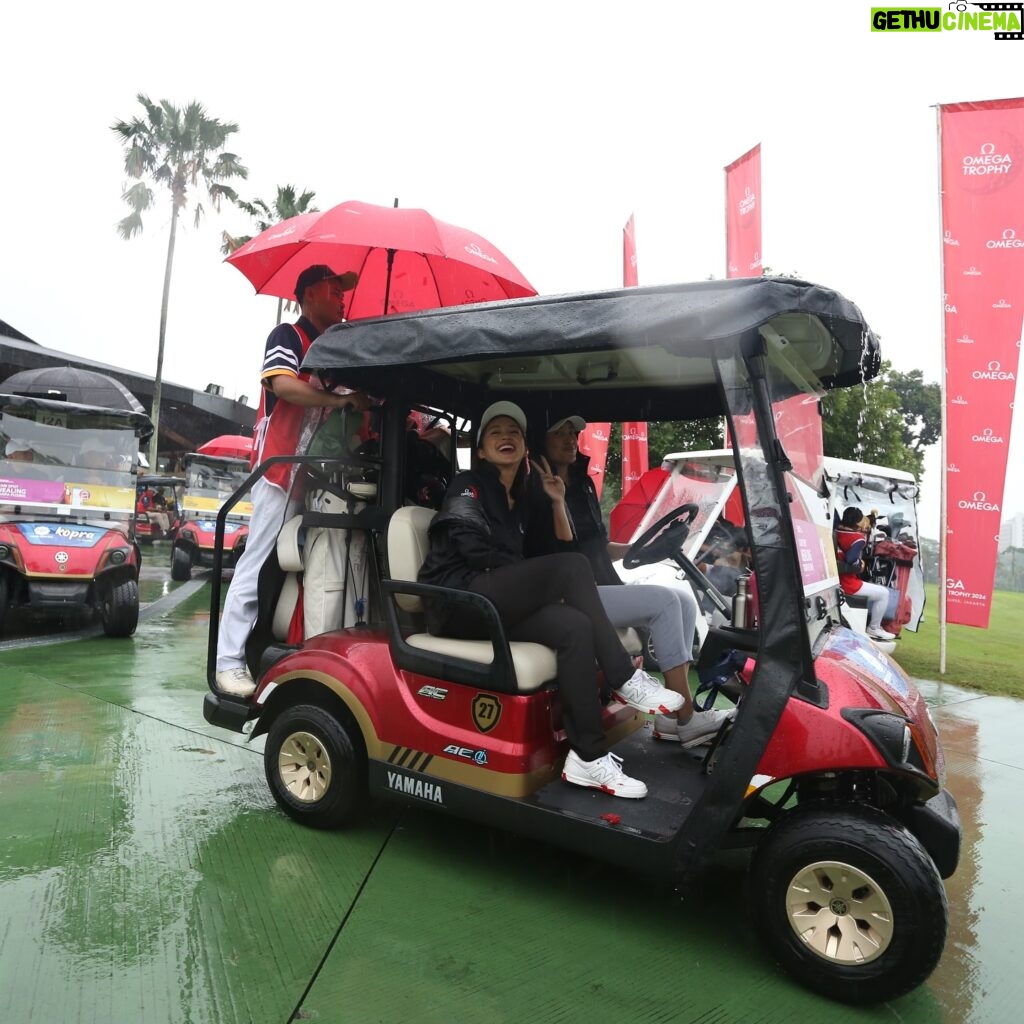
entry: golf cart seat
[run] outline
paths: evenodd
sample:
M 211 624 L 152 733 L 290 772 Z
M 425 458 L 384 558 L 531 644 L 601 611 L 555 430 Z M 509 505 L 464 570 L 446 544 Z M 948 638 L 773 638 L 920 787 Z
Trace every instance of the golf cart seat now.
M 497 646 L 489 640 L 467 640 L 436 636 L 422 630 L 423 612 L 422 594 L 439 590 L 414 582 L 429 549 L 428 527 L 435 514 L 434 510 L 417 506 L 407 506 L 397 510 L 391 518 L 387 533 L 387 549 L 390 578 L 383 587 L 390 598 L 389 608 L 392 613 L 395 605 L 413 619 L 415 632 L 399 635 L 396 614 L 391 620 L 392 646 L 397 665 L 428 675 L 510 692 L 531 693 L 557 678 L 556 652 L 540 644 L 518 641 L 507 642 L 510 663 L 496 647 L 505 648 L 502 635 Z M 629 653 L 639 653 L 642 648 L 637 634 L 631 629 L 619 632 Z M 462 597 L 479 608 L 487 600 L 469 592 L 448 591 L 445 596 Z M 422 653 L 422 657 L 402 657 L 405 646 Z
M 280 568 L 284 573 L 284 580 L 274 610 L 272 625 L 272 634 L 275 641 L 283 642 L 287 640 L 290 625 L 300 595 L 299 574 L 303 571 L 302 532 L 302 515 L 299 514 L 286 521 L 278 535 L 277 544 L 277 557 Z

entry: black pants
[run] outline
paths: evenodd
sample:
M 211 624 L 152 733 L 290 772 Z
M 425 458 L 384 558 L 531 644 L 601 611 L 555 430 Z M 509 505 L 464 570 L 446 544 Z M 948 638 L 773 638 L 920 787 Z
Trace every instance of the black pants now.
M 607 754 L 594 664 L 596 660 L 611 687 L 618 688 L 633 674 L 633 666 L 604 610 L 597 591 L 589 561 L 579 553 L 563 553 L 534 558 L 476 576 L 467 588 L 490 599 L 495 605 L 510 640 L 535 642 L 555 649 L 558 669 L 557 682 L 562 699 L 564 722 L 570 745 L 583 760 L 592 760 Z M 478 638 L 483 635 L 478 618 L 455 613 L 445 630 L 451 635 Z

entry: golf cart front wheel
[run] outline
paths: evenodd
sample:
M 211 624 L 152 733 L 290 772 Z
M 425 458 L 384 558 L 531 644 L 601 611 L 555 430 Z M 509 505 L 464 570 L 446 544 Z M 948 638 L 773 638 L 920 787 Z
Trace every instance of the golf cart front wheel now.
M 357 818 L 365 804 L 367 792 L 367 765 L 361 737 L 354 735 L 355 723 L 343 724 L 334 714 L 316 705 L 298 705 L 282 712 L 270 728 L 265 745 L 264 764 L 267 781 L 276 802 L 293 819 L 311 827 L 325 829 L 342 827 Z
M 127 579 L 119 582 L 107 584 L 102 592 L 101 614 L 104 633 L 110 637 L 127 637 L 132 635 L 137 627 L 139 615 L 139 597 L 137 580 Z
M 821 804 L 792 812 L 772 826 L 755 853 L 750 870 L 750 900 L 757 933 L 786 970 L 814 992 L 848 1003 L 865 1004 L 889 1000 L 916 988 L 932 973 L 942 953 L 948 922 L 945 892 L 934 863 L 911 833 L 883 813 L 869 807 Z
M 187 581 L 191 578 L 192 568 L 192 561 L 189 552 L 181 547 L 175 547 L 172 553 L 171 576 L 172 580 L 179 582 Z

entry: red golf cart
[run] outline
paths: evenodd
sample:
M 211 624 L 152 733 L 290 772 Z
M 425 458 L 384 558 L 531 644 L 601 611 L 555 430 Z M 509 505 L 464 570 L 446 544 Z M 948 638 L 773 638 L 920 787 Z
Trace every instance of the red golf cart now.
M 146 474 L 138 477 L 136 484 L 136 532 L 139 545 L 148 545 L 158 540 L 173 540 L 181 524 L 182 514 L 182 498 L 186 480 L 182 476 Z
M 288 525 L 261 576 L 261 609 L 246 652 L 258 688 L 250 699 L 218 693 L 214 676 L 221 580 L 213 576 L 205 716 L 216 726 L 266 735 L 265 775 L 277 803 L 293 819 L 317 829 L 347 825 L 371 796 L 430 807 L 613 862 L 627 870 L 680 878 L 695 874 L 726 846 L 750 849 L 749 906 L 766 950 L 805 985 L 829 997 L 856 1003 L 888 1000 L 921 984 L 939 960 L 948 927 L 944 879 L 958 866 L 960 829 L 936 730 L 921 695 L 899 667 L 842 622 L 827 507 L 817 484 L 800 476 L 774 432 L 774 404 L 794 396 L 861 384 L 880 368 L 879 348 L 856 306 L 829 289 L 796 280 L 749 279 L 517 300 L 340 324 L 316 340 L 303 363 L 328 385 L 343 384 L 382 399 L 376 440 L 327 460 L 306 455 L 295 461 L 316 468 L 306 512 Z M 458 439 L 496 398 L 518 402 L 536 426 L 576 413 L 589 420 L 751 417 L 753 440 L 733 454 L 754 572 L 749 610 L 709 630 L 699 658 L 705 665 L 732 651 L 746 661 L 735 715 L 704 754 L 653 741 L 644 714 L 608 705 L 603 721 L 613 749 L 649 787 L 645 800 L 622 800 L 561 781 L 567 748 L 552 651 L 539 645 L 508 642 L 492 605 L 477 595 L 416 583 L 433 509 L 414 504 L 420 491 L 410 477 L 407 413 L 420 408 Z M 336 584 L 333 622 L 302 638 L 292 615 L 300 569 L 309 588 L 311 531 L 335 531 L 340 551 L 357 552 Z M 682 548 L 700 508 L 689 500 L 661 515 L 632 545 L 627 565 L 674 560 L 700 578 Z M 432 636 L 424 627 L 422 600 L 427 594 L 472 604 L 491 619 L 491 642 Z M 217 515 L 220 537 L 231 513 L 230 499 Z
M 213 567 L 217 513 L 224 502 L 249 475 L 249 463 L 245 459 L 215 456 L 197 452 L 186 455 L 182 461 L 185 482 L 182 499 L 182 511 L 179 527 L 174 537 L 171 558 L 171 577 L 177 581 L 190 580 L 193 566 Z M 224 526 L 221 564 L 222 568 L 233 568 L 244 549 L 248 535 L 248 523 L 252 510 L 251 502 L 241 501 L 234 504 Z
M 821 499 L 826 505 L 826 518 L 837 524 L 843 509 L 854 505 L 876 514 L 865 557 L 865 579 L 891 589 L 890 607 L 881 626 L 898 637 L 904 627 L 916 632 L 924 612 L 924 576 L 920 558 L 917 509 L 918 485 L 913 475 L 901 470 L 827 456 L 822 459 Z M 690 559 L 703 565 L 724 554 L 728 563 L 736 527 L 745 523 L 732 450 L 723 449 L 666 454 L 657 469 L 649 470 L 610 512 L 611 539 L 626 544 L 672 508 L 690 501 L 700 508 L 684 548 Z M 687 576 L 670 558 L 663 563 L 619 572 L 623 579 L 668 585 Z M 867 601 L 846 594 L 842 599 L 844 620 L 861 634 L 867 631 Z M 708 618 L 697 618 L 701 640 L 719 610 L 701 591 L 704 575 L 693 586 Z M 733 586 L 721 586 L 725 599 L 731 599 L 735 584 L 728 567 L 711 569 L 709 576 L 732 582 Z M 897 646 L 892 640 L 872 640 L 876 647 L 891 654 Z
M 99 612 L 106 635 L 120 637 L 131 635 L 136 629 L 139 611 L 138 581 L 140 556 L 135 536 L 135 463 L 140 445 L 152 432 L 152 424 L 144 413 L 83 405 L 35 396 L 0 394 L 0 624 L 12 606 L 51 615 L 93 609 Z

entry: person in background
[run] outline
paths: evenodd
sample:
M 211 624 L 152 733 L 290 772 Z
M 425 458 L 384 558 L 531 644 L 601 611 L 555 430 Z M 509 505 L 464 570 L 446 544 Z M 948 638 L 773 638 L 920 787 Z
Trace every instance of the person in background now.
M 152 488 L 147 485 L 140 496 L 141 511 L 145 512 L 161 538 L 165 537 L 168 532 L 170 524 L 164 501 L 160 497 L 160 491 L 154 492 Z
M 538 642 L 556 650 L 557 678 L 569 748 L 561 778 L 575 785 L 599 789 L 611 795 L 637 799 L 647 795 L 647 785 L 624 774 L 620 759 L 610 752 L 604 735 L 595 659 L 617 701 L 642 711 L 671 713 L 681 707 L 682 699 L 633 666 L 600 602 L 589 563 L 578 553 L 569 552 L 524 559 L 524 537 L 532 515 L 550 516 L 555 537 L 565 541 L 572 539 L 564 503 L 564 482 L 543 462 L 534 466 L 548 507 L 532 504 L 527 486 L 526 418 L 520 406 L 505 401 L 493 403 L 482 416 L 477 437 L 476 468 L 455 475 L 429 529 L 430 549 L 418 575 L 420 582 L 469 591 L 486 596 L 495 606 L 510 640 Z M 435 634 L 472 639 L 487 638 L 486 624 L 474 610 L 447 601 L 426 601 L 428 630 Z
M 35 452 L 27 442 L 15 438 L 11 438 L 6 442 L 5 449 L 5 457 L 7 461 L 22 463 L 31 463 L 35 461 Z
M 883 629 L 881 624 L 887 610 L 891 592 L 887 587 L 860 579 L 860 574 L 864 569 L 863 559 L 867 540 L 866 531 L 869 525 L 862 510 L 855 506 L 845 508 L 835 534 L 837 562 L 841 589 L 848 595 L 858 595 L 866 597 L 868 602 L 868 620 L 866 632 L 869 637 L 878 640 L 895 640 L 895 635 Z
M 339 394 L 321 389 L 300 367 L 309 346 L 321 333 L 344 319 L 344 294 L 355 286 L 359 277 L 353 272 L 338 273 L 326 265 L 312 265 L 299 273 L 294 294 L 302 312 L 296 324 L 279 324 L 266 340 L 261 381 L 263 390 L 254 448 L 254 465 L 272 456 L 295 454 L 306 413 L 312 409 L 352 408 L 364 412 L 370 400 L 360 393 Z M 278 533 L 289 511 L 289 495 L 295 467 L 278 463 L 252 486 L 251 497 L 253 508 L 246 547 L 234 571 L 219 628 L 215 681 L 220 692 L 246 698 L 255 691 L 255 682 L 245 661 L 245 645 L 258 611 L 258 573 L 276 543 Z
M 711 742 L 724 721 L 734 716 L 734 709 L 695 711 L 688 679 L 698 606 L 690 590 L 643 583 L 625 585 L 614 569 L 613 558 L 621 558 L 630 546 L 609 541 L 596 490 L 588 471 L 588 457 L 579 452 L 578 437 L 587 424 L 581 416 L 568 416 L 554 422 L 543 435 L 543 451 L 552 469 L 565 486 L 564 498 L 573 535 L 568 545 L 560 543 L 550 529 L 548 517 L 538 516 L 531 526 L 531 546 L 536 550 L 577 550 L 587 557 L 598 585 L 598 594 L 611 623 L 617 628 L 642 627 L 650 633 L 666 686 L 680 695 L 682 703 L 677 712 L 656 715 L 654 738 L 675 741 L 690 748 Z
M 131 459 L 117 451 L 114 445 L 99 437 L 89 435 L 83 440 L 75 461 L 76 469 L 70 471 L 83 483 L 123 486 L 114 474 L 131 472 Z

